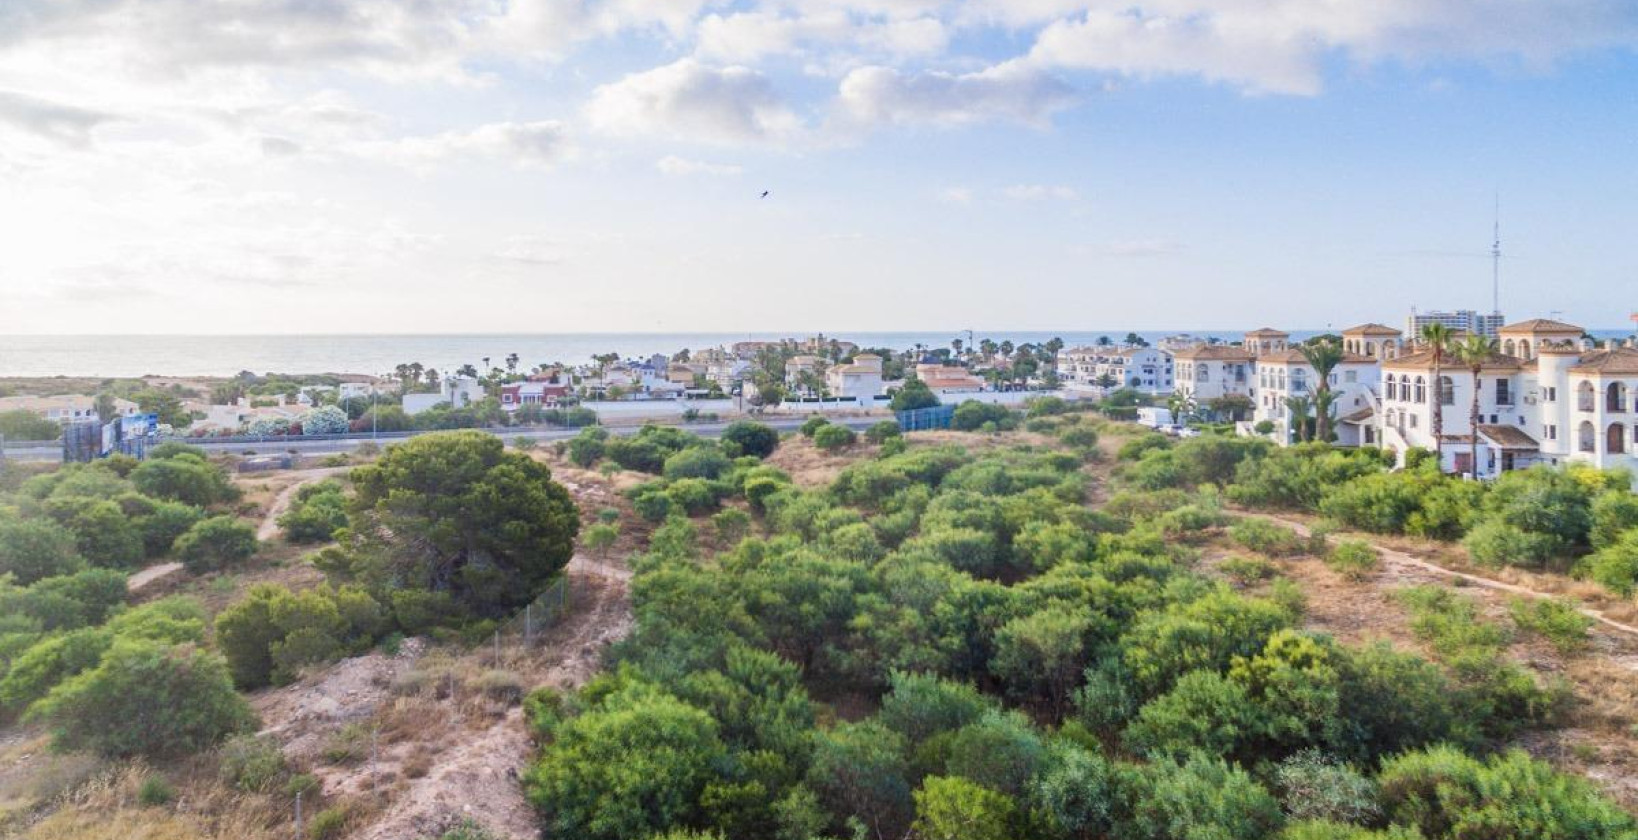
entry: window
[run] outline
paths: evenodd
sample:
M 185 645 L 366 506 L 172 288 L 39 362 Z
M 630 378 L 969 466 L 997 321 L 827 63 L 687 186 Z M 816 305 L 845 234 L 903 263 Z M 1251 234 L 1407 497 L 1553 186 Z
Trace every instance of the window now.
M 1593 424 L 1589 421 L 1584 421 L 1579 425 L 1578 438 L 1578 451 L 1585 453 L 1595 453 L 1597 433 Z
M 1500 378 L 1496 380 L 1496 404 L 1500 406 L 1512 405 L 1512 398 L 1509 379 L 1504 378 Z
M 1414 383 L 1414 401 L 1420 404 L 1426 402 L 1426 391 L 1424 378 L 1420 376 L 1416 376 Z
M 1412 428 L 1418 428 L 1418 415 L 1414 414 L 1409 414 L 1409 426 Z
M 1615 413 L 1624 413 L 1626 409 L 1627 395 L 1627 386 L 1621 382 L 1612 382 L 1607 386 L 1605 411 Z
M 1556 424 L 1545 424 L 1543 427 L 1543 437 L 1547 440 L 1558 440 L 1558 432 Z
M 1544 387 L 1542 390 L 1542 400 L 1545 402 L 1556 402 L 1556 387 Z
M 1357 382 L 1357 371 L 1351 370 L 1343 371 L 1343 382 L 1351 384 Z
M 1577 387 L 1577 402 L 1579 411 L 1590 412 L 1595 410 L 1597 388 L 1591 382 L 1583 381 Z M 1583 451 L 1593 451 L 1589 449 Z

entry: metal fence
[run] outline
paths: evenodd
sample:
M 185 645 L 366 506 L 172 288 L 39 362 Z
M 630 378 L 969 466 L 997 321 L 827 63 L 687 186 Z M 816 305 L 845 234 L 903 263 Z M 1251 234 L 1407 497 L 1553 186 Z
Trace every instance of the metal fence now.
M 520 641 L 526 644 L 534 644 L 546 630 L 555 625 L 569 609 L 571 604 L 567 575 L 559 574 L 557 578 L 549 585 L 521 612 L 502 624 L 497 631 L 498 638 Z
M 950 429 L 956 405 L 940 405 L 932 407 L 895 412 L 898 422 L 902 429 L 907 432 L 921 430 Z

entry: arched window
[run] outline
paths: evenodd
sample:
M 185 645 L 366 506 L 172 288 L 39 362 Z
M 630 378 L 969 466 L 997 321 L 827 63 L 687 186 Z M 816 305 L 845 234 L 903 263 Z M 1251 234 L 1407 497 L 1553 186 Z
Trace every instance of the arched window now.
M 1606 441 L 1606 454 L 1620 454 L 1626 452 L 1626 444 L 1625 440 L 1626 430 L 1622 423 L 1611 423 L 1607 430 Z
M 1514 339 L 1507 339 L 1503 345 L 1503 353 L 1510 356 L 1516 355 L 1516 345 Z
M 1586 453 L 1596 453 L 1596 429 L 1590 421 L 1584 421 L 1579 425 L 1578 436 L 1578 451 Z
M 1455 398 L 1453 380 L 1447 376 L 1441 376 L 1439 380 L 1440 400 L 1442 405 L 1455 405 Z
M 1426 402 L 1426 389 L 1424 377 L 1418 375 L 1414 381 L 1414 402 L 1421 404 Z
M 1626 411 L 1627 395 L 1627 388 L 1623 382 L 1611 382 L 1606 389 L 1606 411 L 1620 413 Z
M 1577 395 L 1578 411 L 1591 412 L 1595 410 L 1597 389 L 1591 382 L 1583 380 L 1577 387 Z

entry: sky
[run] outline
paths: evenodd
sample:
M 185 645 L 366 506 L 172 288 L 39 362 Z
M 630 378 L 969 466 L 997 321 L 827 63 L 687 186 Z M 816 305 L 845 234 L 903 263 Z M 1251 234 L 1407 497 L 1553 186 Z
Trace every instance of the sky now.
M 1502 308 L 1512 319 L 1550 315 L 1595 328 L 1625 327 L 1638 298 L 1638 3 L 1625 0 L 617 0 L 5 0 L 0 3 L 0 333 L 227 333 L 707 331 L 1338 328 L 1370 320 L 1399 325 L 1412 307 L 1490 309 L 1492 223 L 1500 205 Z

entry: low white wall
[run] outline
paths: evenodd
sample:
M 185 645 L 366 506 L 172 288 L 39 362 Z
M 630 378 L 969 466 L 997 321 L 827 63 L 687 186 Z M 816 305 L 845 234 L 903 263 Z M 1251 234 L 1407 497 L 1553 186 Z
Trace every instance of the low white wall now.
M 689 409 L 695 409 L 701 413 L 729 414 L 738 411 L 738 401 L 731 399 L 703 399 L 699 400 L 642 400 L 620 401 L 585 401 L 581 405 L 596 412 L 600 418 L 614 419 L 625 418 L 680 418 Z

